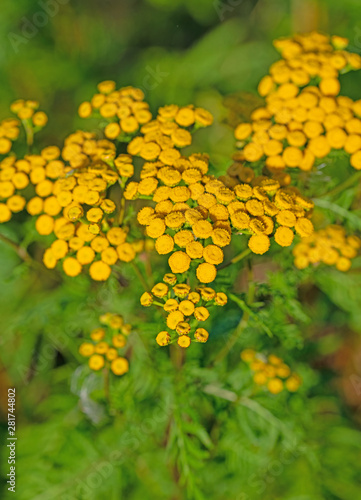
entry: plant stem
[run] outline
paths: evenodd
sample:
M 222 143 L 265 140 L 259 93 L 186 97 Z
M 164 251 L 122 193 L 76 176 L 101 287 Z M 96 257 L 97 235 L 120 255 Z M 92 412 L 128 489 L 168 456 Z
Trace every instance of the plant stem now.
M 239 254 L 234 257 L 227 263 L 223 264 L 218 267 L 218 270 L 224 269 L 225 268 L 240 261 L 246 257 L 251 253 L 251 249 L 247 248 Z
M 330 191 L 320 196 L 323 198 L 324 197 L 334 196 L 340 193 L 349 187 L 351 187 L 361 176 L 361 171 L 357 171 L 351 176 L 343 182 Z
M 248 311 L 244 312 L 240 321 L 238 325 L 231 336 L 210 365 L 213 366 L 223 360 L 234 346 L 238 340 L 243 331 L 246 327 L 249 320 L 250 314 Z M 249 267 L 249 284 L 246 303 L 249 307 L 254 300 L 255 290 L 255 285 L 253 281 L 253 272 L 252 267 Z
M 138 266 L 133 260 L 131 263 L 131 264 L 140 281 L 142 284 L 145 291 L 149 291 L 150 288 L 147 283 Z
M 16 243 L 6 236 L 2 234 L 0 234 L 0 240 L 2 241 L 14 249 L 17 254 L 22 260 L 26 262 L 31 263 L 33 262 L 33 260 L 26 250 L 26 249 L 21 247 Z

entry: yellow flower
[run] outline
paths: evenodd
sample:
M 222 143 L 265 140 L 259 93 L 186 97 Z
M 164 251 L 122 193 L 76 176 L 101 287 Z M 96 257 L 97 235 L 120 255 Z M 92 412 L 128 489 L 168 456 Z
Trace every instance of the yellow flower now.
M 111 347 L 111 348 L 108 349 L 106 353 L 106 357 L 108 361 L 111 361 L 117 358 L 118 357 L 118 353 L 117 349 Z
M 191 345 L 191 340 L 189 336 L 187 335 L 182 335 L 178 338 L 177 342 L 180 347 L 185 348 L 189 347 L 190 343 Z
M 184 321 L 184 317 L 183 313 L 178 310 L 177 310 L 169 313 L 166 321 L 167 326 L 172 330 L 175 330 L 178 323 Z
M 213 122 L 213 117 L 211 113 L 206 110 L 202 108 L 196 108 L 194 114 L 195 120 L 199 125 L 204 126 L 208 126 L 212 124 Z
M 198 279 L 201 283 L 209 283 L 213 281 L 216 277 L 217 272 L 216 267 L 212 264 L 207 263 L 203 263 L 198 266 L 196 270 L 196 274 Z
M 110 229 L 109 230 L 106 235 L 106 236 L 108 240 L 111 244 L 116 246 L 121 244 L 125 242 L 127 234 L 125 230 L 119 227 L 115 227 Z
M 223 306 L 226 304 L 227 304 L 228 299 L 226 294 L 222 292 L 218 292 L 216 295 L 215 300 L 215 304 L 220 305 L 218 306 Z
M 274 236 L 276 242 L 281 246 L 286 247 L 291 245 L 293 241 L 294 237 L 294 233 L 293 232 L 289 227 L 281 226 L 277 228 L 277 229 Z
M 186 321 L 182 321 L 178 323 L 176 327 L 176 332 L 180 335 L 187 335 L 190 331 L 191 328 L 189 323 L 185 322 Z
M 149 307 L 152 303 L 153 302 L 153 298 L 152 294 L 148 292 L 144 292 L 141 297 L 140 300 L 141 305 L 145 307 Z
M 185 252 L 181 251 L 176 251 L 178 252 L 173 253 L 169 259 L 168 262 L 172 272 L 178 274 L 183 273 L 189 269 L 191 259 L 190 258 Z
M 190 291 L 190 286 L 187 284 L 178 284 L 173 287 L 173 291 L 176 296 L 180 298 L 183 298 L 187 296 Z
M 223 252 L 221 248 L 215 245 L 207 245 L 204 249 L 203 253 L 203 257 L 205 261 L 211 264 L 217 265 L 223 262 L 224 257 Z
M 97 342 L 103 339 L 105 335 L 105 330 L 102 328 L 97 328 L 93 330 L 92 330 L 90 334 L 91 339 Z
M 95 347 L 94 349 L 97 354 L 104 354 L 108 351 L 109 347 L 108 343 L 104 341 L 103 342 L 99 342 Z
M 262 255 L 263 254 L 268 251 L 268 250 L 270 246 L 270 240 L 267 235 L 261 234 L 258 235 L 252 235 L 248 242 L 248 246 L 251 250 L 254 253 Z
M 170 253 L 173 249 L 174 247 L 174 243 L 173 239 L 170 235 L 164 234 L 157 238 L 155 245 L 156 251 L 157 249 L 158 254 L 162 254 L 161 255 Z
M 117 334 L 112 337 L 112 344 L 117 348 L 123 348 L 126 344 L 126 338 L 121 334 Z
M 80 274 L 82 269 L 82 267 L 80 263 L 76 259 L 72 257 L 67 257 L 63 262 L 63 269 L 65 273 L 69 276 L 74 277 Z
M 242 360 L 246 362 L 250 362 L 254 360 L 255 358 L 256 352 L 252 349 L 246 349 L 242 351 L 240 356 Z
M 230 233 L 226 230 L 221 228 L 217 228 L 213 230 L 211 237 L 214 244 L 220 247 L 228 246 L 231 240 L 231 236 Z
M 85 265 L 90 263 L 94 260 L 95 256 L 95 252 L 92 248 L 88 246 L 85 246 L 78 250 L 76 257 L 80 264 Z
M 203 328 L 197 328 L 194 334 L 195 339 L 199 342 L 204 343 L 208 341 L 209 335 L 208 331 Z
M 351 266 L 351 260 L 345 257 L 339 257 L 337 260 L 336 264 L 336 268 L 340 271 L 341 271 L 345 272 L 349 270 Z
M 277 394 L 281 392 L 282 392 L 284 385 L 283 387 L 283 383 L 280 379 L 276 378 L 275 378 L 268 380 L 267 386 L 268 390 L 273 394 Z
M 295 229 L 298 234 L 302 237 L 306 237 L 310 236 L 313 232 L 314 228 L 312 223 L 309 219 L 302 217 L 298 218 L 295 224 Z
M 45 215 L 40 215 L 36 221 L 36 229 L 40 235 L 48 235 L 52 233 L 54 228 L 54 219 L 48 215 L 44 214 Z
M 163 280 L 166 284 L 167 283 L 171 285 L 174 285 L 176 283 L 177 279 L 177 278 L 174 274 L 170 273 L 168 273 L 164 275 Z
M 195 119 L 195 115 L 194 110 L 188 107 L 184 107 L 179 109 L 175 117 L 175 121 L 181 126 L 184 127 L 188 127 L 194 123 Z
M 276 219 L 278 223 L 278 224 L 283 225 L 289 227 L 294 227 L 296 223 L 296 217 L 292 211 L 288 210 L 282 210 L 277 214 Z
M 92 343 L 86 342 L 84 343 L 82 343 L 79 348 L 79 352 L 82 356 L 87 357 L 91 356 L 94 352 L 94 346 Z
M 181 230 L 174 235 L 174 241 L 179 247 L 184 248 L 191 242 L 194 241 L 194 237 L 192 232 L 188 230 Z
M 286 387 L 289 392 L 296 392 L 299 388 L 302 382 L 300 377 L 298 375 L 294 374 L 293 374 L 286 380 L 285 385 Z
M 194 309 L 194 304 L 192 301 L 188 300 L 184 300 L 179 303 L 179 309 L 185 316 L 189 316 L 193 314 L 195 307 Z
M 89 366 L 92 370 L 97 371 L 98 371 L 104 367 L 105 362 L 104 357 L 99 354 L 93 354 L 89 359 Z
M 193 232 L 196 237 L 199 238 L 205 239 L 211 236 L 213 230 L 212 225 L 209 221 L 203 220 L 198 220 L 192 227 Z
M 151 289 L 152 294 L 159 298 L 163 298 L 168 292 L 168 287 L 166 284 L 162 283 L 158 283 Z
M 111 362 L 110 368 L 112 372 L 116 375 L 122 375 L 129 371 L 129 363 L 127 359 L 123 357 L 118 357 Z
M 327 96 L 337 96 L 340 90 L 340 83 L 338 79 L 336 78 L 325 78 L 320 81 L 319 87 L 322 93 Z
M 177 310 L 179 306 L 179 305 L 178 301 L 175 299 L 168 299 L 165 303 L 163 307 L 166 312 L 172 312 Z
M 192 259 L 195 259 L 202 258 L 204 249 L 202 245 L 199 241 L 192 241 L 186 245 L 186 252 L 188 256 Z
M 165 222 L 160 218 L 156 217 L 152 219 L 147 227 L 146 231 L 148 236 L 155 239 L 164 234 L 166 227 Z
M 133 247 L 130 243 L 125 242 L 117 246 L 116 251 L 117 249 L 118 256 L 121 261 L 126 262 L 131 262 L 135 257 L 136 256 L 135 251 Z
M 159 332 L 156 338 L 156 342 L 161 346 L 165 346 L 168 345 L 171 339 L 171 337 L 167 331 L 163 331 Z
M 250 219 L 249 215 L 245 212 L 241 210 L 237 211 L 231 215 L 231 222 L 234 227 L 239 230 L 246 229 L 249 227 Z
M 101 261 L 97 261 L 92 263 L 89 269 L 89 273 L 92 279 L 93 279 L 97 281 L 106 281 L 109 277 L 111 273 L 111 269 L 109 265 Z
M 202 306 L 194 309 L 194 317 L 199 321 L 205 321 L 208 319 L 209 315 L 209 310 Z
M 110 80 L 106 80 L 106 81 L 101 82 L 97 85 L 98 91 L 104 94 L 109 94 L 114 91 L 116 86 L 115 82 Z
M 43 262 L 46 268 L 50 269 L 54 269 L 56 267 L 57 261 L 57 260 L 53 253 L 52 249 L 48 248 L 50 249 L 46 249 L 43 256 Z M 1 215 L 1 207 L 0 209 L 0 217 Z M 1 217 L 0 219 L 1 221 Z

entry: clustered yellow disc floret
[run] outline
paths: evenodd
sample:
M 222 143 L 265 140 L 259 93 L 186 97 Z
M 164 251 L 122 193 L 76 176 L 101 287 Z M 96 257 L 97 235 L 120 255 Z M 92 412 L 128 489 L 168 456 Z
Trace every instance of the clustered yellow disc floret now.
M 300 35 L 275 41 L 275 46 L 280 50 L 282 58 L 271 66 L 270 73 L 261 80 L 258 89 L 259 94 L 265 98 L 266 104 L 252 112 L 250 123 L 242 123 L 235 129 L 235 136 L 242 153 L 236 158 L 250 165 L 263 160 L 270 173 L 287 168 L 298 168 L 305 171 L 311 170 L 316 161 L 325 157 L 333 150 L 343 150 L 350 155 L 350 163 L 357 170 L 361 170 L 361 100 L 354 101 L 348 97 L 338 95 L 340 90 L 339 74 L 354 69 L 361 69 L 361 56 L 343 50 L 348 44 L 347 40 L 314 32 L 308 35 Z
M 38 101 L 32 100 L 28 100 L 20 99 L 15 101 L 11 104 L 10 109 L 24 124 L 27 127 L 32 129 L 32 133 L 35 133 L 42 129 L 48 122 L 48 118 L 45 112 L 37 110 L 40 105 Z
M 120 261 L 129 262 L 134 259 L 139 245 L 126 242 L 128 227 L 119 227 L 115 215 L 117 206 L 107 195 L 109 188 L 118 181 L 124 186 L 129 177 L 133 175 L 134 169 L 131 156 L 124 154 L 116 156 L 114 143 L 106 139 L 98 141 L 93 133 L 79 131 L 66 138 L 62 150 L 55 146 L 48 146 L 37 155 L 28 155 L 18 160 L 15 155 L 8 156 L 0 162 L 0 222 L 7 222 L 13 214 L 26 208 L 27 212 L 36 218 L 35 226 L 39 234 L 46 235 L 53 234 L 56 238 L 44 254 L 43 260 L 46 267 L 53 269 L 60 260 L 64 271 L 68 276 L 77 276 L 82 270 L 83 266 L 89 266 L 89 274 L 95 280 L 104 281 L 111 275 L 111 266 Z
M 256 385 L 263 387 L 273 394 L 278 394 L 285 388 L 290 392 L 296 392 L 302 383 L 300 376 L 296 373 L 292 373 L 290 367 L 280 358 L 272 354 L 267 357 L 260 353 L 258 353 L 252 349 L 245 349 L 241 354 L 241 359 L 249 365 L 250 370 L 254 373 L 253 380 Z
M 116 85 L 114 81 L 104 81 L 98 84 L 98 93 L 94 94 L 90 101 L 85 101 L 80 105 L 78 110 L 79 116 L 83 118 L 94 117 L 100 117 L 108 122 L 104 130 L 105 137 L 112 140 L 119 138 L 127 137 L 138 132 L 139 128 L 143 125 L 149 122 L 152 118 L 148 103 L 144 102 L 144 94 L 142 90 L 130 86 L 116 90 Z
M 0 121 L 0 155 L 4 155 L 9 153 L 12 148 L 12 143 L 18 138 L 20 130 L 19 128 L 20 124 L 19 120 L 12 118 L 8 118 Z
M 141 296 L 140 301 L 142 306 L 147 307 L 154 305 L 161 308 L 167 313 L 166 320 L 166 324 L 167 330 L 160 331 L 155 339 L 159 346 L 165 346 L 176 341 L 180 347 L 186 348 L 189 347 L 192 341 L 204 343 L 208 340 L 209 334 L 207 330 L 199 325 L 208 319 L 210 315 L 209 308 L 213 306 L 224 306 L 227 302 L 227 295 L 222 292 L 217 292 L 212 288 L 203 285 L 197 287 L 193 291 L 188 284 L 182 283 L 177 283 L 177 276 L 171 273 L 164 275 L 163 282 L 158 283 L 152 288 L 151 292 L 146 292 Z
M 342 226 L 336 225 L 330 225 L 314 233 L 310 237 L 304 238 L 293 248 L 294 262 L 295 266 L 300 269 L 304 269 L 311 265 L 315 266 L 322 263 L 330 266 L 334 266 L 340 271 L 347 271 L 351 268 L 352 261 L 359 253 L 361 246 L 361 239 L 354 235 L 347 235 L 345 230 Z
M 90 368 L 95 371 L 98 371 L 105 367 L 110 369 L 115 375 L 122 375 L 129 371 L 129 362 L 122 354 L 127 343 L 127 338 L 131 331 L 131 324 L 125 324 L 122 316 L 118 314 L 106 313 L 100 317 L 100 322 L 105 326 L 94 329 L 90 334 L 90 339 L 79 346 L 79 353 L 83 356 L 89 358 L 88 363 Z

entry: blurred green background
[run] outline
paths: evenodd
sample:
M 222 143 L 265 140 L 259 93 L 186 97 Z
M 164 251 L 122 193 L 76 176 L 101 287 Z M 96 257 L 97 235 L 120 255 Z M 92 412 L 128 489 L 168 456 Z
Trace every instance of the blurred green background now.
M 215 124 L 196 136 L 194 150 L 208 151 L 220 172 L 227 167 L 233 148 L 232 130 L 228 124 L 230 116 L 224 97 L 232 95 L 239 115 L 245 114 L 254 101 L 256 85 L 278 55 L 272 46 L 272 39 L 299 31 L 318 29 L 350 38 L 350 51 L 361 53 L 361 5 L 359 0 L 319 0 L 101 0 L 43 0 L 2 0 L 0 20 L 0 118 L 8 117 L 10 101 L 19 98 L 37 99 L 49 116 L 49 125 L 38 135 L 39 144 L 60 144 L 67 134 L 80 127 L 92 127 L 77 118 L 77 106 L 92 95 L 98 81 L 113 78 L 119 86 L 133 85 L 143 89 L 153 110 L 164 104 L 195 104 L 209 109 L 216 116 Z M 135 305 L 138 297 L 120 295 L 119 285 L 114 280 L 108 285 L 91 285 L 85 277 L 65 281 L 61 286 L 46 273 L 42 275 L 27 271 L 12 250 L 0 244 L 1 307 L 1 395 L 3 408 L 7 386 L 19 384 L 21 396 L 18 413 L 21 429 L 18 492 L 15 497 L 21 500 L 128 499 L 178 499 L 167 480 L 160 489 L 157 482 L 162 481 L 163 458 L 157 454 L 157 442 L 133 448 L 119 471 L 89 493 L 74 495 L 75 485 L 88 476 L 109 451 L 113 439 L 124 434 L 124 426 L 93 426 L 97 416 L 86 395 L 82 396 L 89 422 L 77 408 L 79 393 L 77 378 L 69 390 L 69 380 L 79 364 L 76 354 L 79 332 L 95 327 L 98 311 L 113 310 L 129 314 L 127 321 L 136 321 Z M 357 270 L 345 276 L 330 271 L 318 273 L 316 286 L 307 283 L 296 292 L 302 300 L 309 318 L 297 334 L 308 342 L 308 348 L 288 359 L 312 364 L 313 371 L 306 368 L 303 373 L 312 397 L 296 396 L 293 405 L 284 410 L 291 422 L 297 415 L 299 428 L 308 428 L 308 460 L 303 460 L 303 452 L 279 474 L 266 471 L 271 459 L 278 461 L 280 450 L 272 451 L 282 430 L 259 429 L 257 424 L 252 432 L 243 421 L 251 418 L 244 413 L 236 414 L 241 426 L 228 424 L 229 436 L 223 445 L 229 461 L 214 460 L 209 473 L 213 480 L 230 470 L 230 485 L 208 493 L 212 499 L 355 500 L 360 497 L 361 347 L 358 335 L 360 331 L 360 278 Z M 361 75 L 359 71 L 342 79 L 343 93 L 360 99 Z M 140 449 L 146 458 L 155 454 L 156 471 L 149 471 L 140 460 L 133 466 Z M 136 341 L 138 361 L 148 368 L 156 364 L 142 350 L 142 341 Z M 269 476 L 265 492 L 249 484 L 248 476 L 256 471 L 256 480 Z M 5 231 L 15 238 L 23 238 L 25 231 L 15 222 Z M 237 488 L 237 470 L 241 470 L 246 493 Z M 149 398 L 157 384 L 151 379 L 146 384 Z M 277 285 L 288 286 L 280 273 Z M 139 384 L 141 399 L 147 390 Z M 283 407 L 275 409 L 283 420 Z M 261 442 L 261 433 L 267 434 L 267 441 Z M 222 415 L 226 410 L 220 405 L 217 410 Z M 130 395 L 123 405 L 133 403 Z M 144 443 L 143 434 L 134 439 Z M 1 498 L 13 498 L 6 491 Z M 287 341 L 282 354 L 287 357 Z

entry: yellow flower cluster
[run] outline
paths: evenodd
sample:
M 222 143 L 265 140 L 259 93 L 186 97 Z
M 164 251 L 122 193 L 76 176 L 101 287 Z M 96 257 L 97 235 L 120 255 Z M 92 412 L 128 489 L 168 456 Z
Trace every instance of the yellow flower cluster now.
M 157 161 L 159 166 L 174 166 L 175 162 L 181 158 L 181 154 L 178 149 L 188 146 L 192 143 L 192 137 L 191 132 L 200 127 L 204 127 L 212 124 L 213 118 L 211 114 L 202 108 L 196 108 L 192 105 L 181 107 L 174 104 L 159 108 L 157 118 L 142 126 L 140 130 L 141 135 L 133 139 L 129 144 L 127 149 L 128 153 L 134 156 L 139 156 L 144 160 L 148 162 Z M 148 165 L 148 172 L 151 166 Z M 140 190 L 138 194 L 142 194 Z M 133 198 L 137 191 L 136 189 Z
M 107 140 L 96 140 L 94 134 L 79 131 L 71 135 L 66 139 L 62 150 L 55 146 L 50 146 L 43 149 L 39 155 L 28 155 L 18 161 L 15 156 L 9 156 L 0 163 L 0 210 L 0 222 L 5 222 L 10 219 L 11 215 L 26 208 L 29 214 L 37 217 L 35 225 L 39 234 L 44 235 L 54 234 L 57 238 L 45 252 L 43 260 L 46 267 L 54 268 L 58 261 L 62 260 L 64 272 L 70 276 L 77 276 L 82 270 L 82 266 L 89 265 L 90 276 L 95 280 L 102 281 L 108 279 L 111 273 L 111 266 L 119 261 L 130 262 L 136 255 L 134 246 L 127 242 L 127 228 L 118 227 L 114 214 L 117 208 L 115 202 L 107 197 L 107 189 L 118 181 L 125 183 L 134 170 L 131 157 L 127 155 L 120 155 L 115 159 L 115 145 Z M 28 202 L 22 192 L 27 189 L 29 184 L 33 186 L 33 193 Z
M 198 326 L 200 322 L 206 321 L 210 317 L 209 308 L 214 305 L 223 306 L 227 303 L 227 297 L 225 293 L 221 292 L 217 292 L 212 288 L 203 286 L 199 286 L 193 292 L 188 284 L 177 284 L 177 279 L 174 274 L 170 273 L 165 275 L 162 282 L 158 283 L 152 288 L 151 292 L 146 292 L 141 296 L 140 303 L 145 307 L 155 305 L 163 309 L 167 314 L 166 323 L 168 330 L 160 331 L 156 338 L 156 342 L 161 346 L 167 345 L 177 340 L 179 346 L 185 348 L 189 347 L 192 341 L 204 343 L 208 340 L 209 334 L 207 330 Z M 193 333 L 193 339 L 190 337 Z
M 289 39 L 283 39 L 275 42 L 276 47 L 280 49 L 283 59 L 273 64 L 270 69 L 270 74 L 262 79 L 258 88 L 260 95 L 265 97 L 266 105 L 255 110 L 251 115 L 251 122 L 239 124 L 235 131 L 235 136 L 242 151 L 240 159 L 250 164 L 262 160 L 270 172 L 287 168 L 298 168 L 305 171 L 311 170 L 317 159 L 325 158 L 332 150 L 343 150 L 350 155 L 350 163 L 357 170 L 361 170 L 361 100 L 355 101 L 347 97 L 339 96 L 340 86 L 338 78 L 340 72 L 361 68 L 361 56 L 341 50 L 334 50 L 329 37 L 318 33 L 308 35 L 302 35 Z M 338 44 L 347 43 L 338 37 L 334 37 L 332 42 Z
M 33 128 L 35 133 L 47 124 L 48 118 L 46 114 L 42 111 L 37 111 L 39 107 L 39 102 L 34 100 L 28 100 L 20 99 L 15 101 L 11 104 L 10 109 L 15 115 L 27 125 L 29 125 Z
M 140 224 L 146 226 L 146 234 L 156 240 L 155 247 L 158 253 L 163 255 L 171 253 L 168 261 L 172 272 L 177 274 L 187 272 L 193 259 L 198 263 L 196 272 L 198 280 L 203 283 L 210 283 L 215 279 L 217 271 L 215 266 L 222 262 L 224 257 L 222 248 L 231 242 L 231 227 L 228 221 L 229 213 L 226 206 L 235 198 L 235 194 L 220 181 L 211 176 L 206 175 L 208 171 L 208 156 L 199 154 L 193 154 L 187 158 L 183 157 L 177 158 L 172 165 L 165 165 L 161 162 L 145 162 L 141 174 L 141 180 L 136 189 L 142 194 L 148 194 L 156 204 L 154 208 L 148 206 L 141 209 L 138 214 L 137 219 Z
M 11 150 L 12 146 L 12 142 L 18 138 L 20 130 L 19 129 L 20 122 L 16 119 L 11 118 L 7 118 L 0 122 L 0 155 L 5 155 Z
M 116 90 L 116 85 L 114 81 L 104 81 L 98 84 L 98 93 L 94 94 L 90 101 L 83 102 L 79 107 L 78 112 L 80 117 L 85 118 L 92 116 L 97 116 L 102 118 L 109 122 L 105 127 L 104 133 L 107 138 L 112 140 L 116 139 L 120 136 L 126 136 L 137 133 L 140 127 L 149 122 L 152 118 L 148 103 L 144 102 L 144 94 L 142 90 L 130 86 Z
M 295 373 L 291 373 L 290 367 L 280 358 L 272 354 L 267 357 L 260 353 L 258 353 L 251 349 L 247 349 L 241 352 L 241 359 L 247 363 L 254 374 L 253 379 L 257 385 L 266 387 L 268 391 L 274 394 L 278 394 L 285 388 L 290 392 L 296 392 L 302 383 L 301 378 Z
M 273 179 L 261 176 L 253 179 L 252 184 L 239 184 L 234 187 L 234 192 L 237 198 L 227 207 L 230 214 L 231 227 L 237 232 L 252 235 L 248 242 L 249 247 L 253 253 L 260 254 L 267 252 L 271 242 L 269 238 L 273 237 L 277 244 L 283 247 L 291 246 L 295 233 L 303 237 L 311 235 L 314 229 L 312 223 L 308 217 L 314 205 L 312 201 L 300 194 L 299 190 L 294 187 L 281 188 L 279 182 Z
M 131 324 L 125 324 L 122 315 L 107 313 L 100 317 L 100 321 L 106 327 L 100 327 L 93 330 L 90 335 L 90 340 L 81 344 L 79 348 L 79 353 L 83 356 L 89 358 L 88 363 L 90 368 L 95 371 L 98 371 L 105 367 L 109 368 L 116 375 L 122 375 L 129 371 L 129 364 L 127 359 L 123 356 L 120 353 L 127 343 L 127 337 L 131 332 Z
M 352 263 L 352 259 L 356 257 L 361 247 L 361 239 L 354 235 L 347 236 L 345 229 L 341 226 L 335 225 L 331 225 L 314 233 L 309 238 L 304 238 L 294 247 L 293 252 L 295 258 L 294 263 L 297 268 L 303 269 L 311 265 L 317 265 L 321 263 L 331 266 L 335 266 L 340 271 L 348 271 Z

